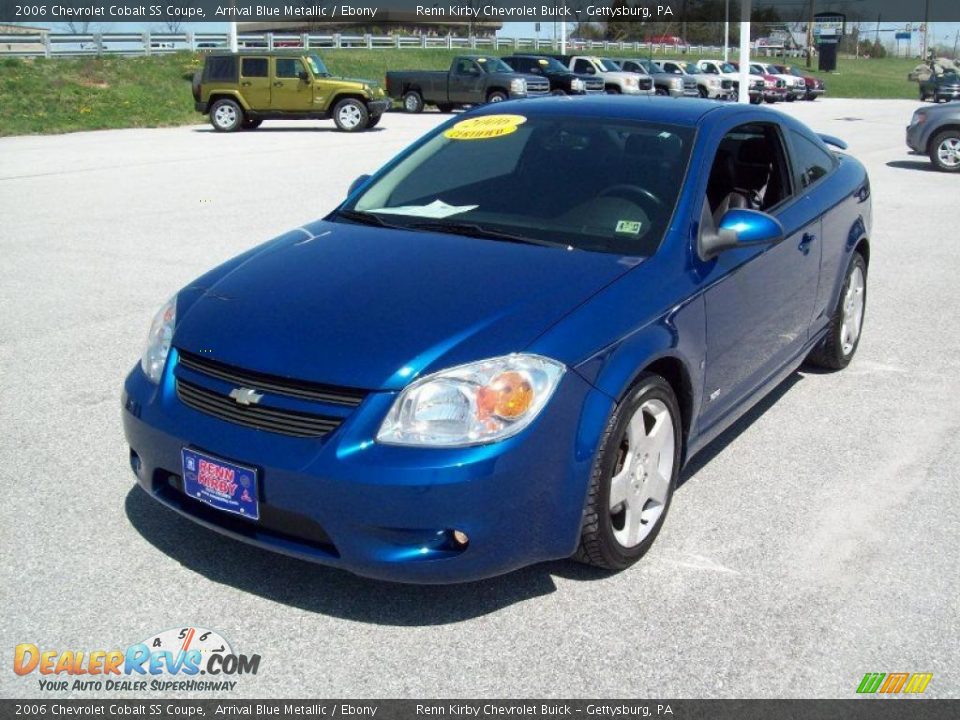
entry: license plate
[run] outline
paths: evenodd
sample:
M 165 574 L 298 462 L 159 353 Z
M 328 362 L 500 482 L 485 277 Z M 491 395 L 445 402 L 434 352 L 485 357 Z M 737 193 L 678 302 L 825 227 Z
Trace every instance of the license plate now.
M 255 520 L 259 519 L 259 507 L 257 487 L 257 473 L 255 469 L 229 462 L 191 449 L 183 448 L 181 452 L 182 458 L 184 492 L 191 497 L 219 510 L 235 514 Z

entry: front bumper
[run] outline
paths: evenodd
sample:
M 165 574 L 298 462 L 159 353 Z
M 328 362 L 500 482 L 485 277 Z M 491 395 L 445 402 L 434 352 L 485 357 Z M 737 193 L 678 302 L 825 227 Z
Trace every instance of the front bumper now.
M 805 98 L 815 98 L 824 95 L 825 89 L 821 87 L 807 87 L 805 90 Z
M 367 100 L 366 105 L 368 112 L 371 116 L 378 116 L 390 109 L 392 102 L 390 98 L 382 98 L 384 99 L 372 100 Z
M 468 448 L 430 449 L 383 446 L 372 440 L 396 393 L 372 392 L 335 431 L 323 438 L 299 438 L 239 426 L 187 407 L 176 397 L 174 369 L 176 353 L 172 353 L 161 385 L 150 384 L 137 365 L 125 381 L 122 416 L 132 466 L 140 486 L 154 499 L 201 525 L 257 546 L 383 580 L 418 583 L 462 582 L 488 577 L 540 561 L 569 557 L 576 548 L 593 454 L 613 403 L 573 371 L 568 371 L 541 416 L 520 434 L 498 443 Z M 256 522 L 216 511 L 182 493 L 181 448 L 188 447 L 257 469 L 261 520 Z M 468 547 L 459 549 L 449 541 L 452 529 L 469 535 Z
M 947 88 L 938 88 L 935 93 L 935 99 L 938 101 L 942 100 L 947 101 L 955 99 L 960 99 L 960 88 L 951 87 Z
M 908 147 L 912 150 L 918 153 L 926 153 L 926 144 L 927 140 L 924 132 L 925 124 L 919 123 L 907 126 L 905 139 Z

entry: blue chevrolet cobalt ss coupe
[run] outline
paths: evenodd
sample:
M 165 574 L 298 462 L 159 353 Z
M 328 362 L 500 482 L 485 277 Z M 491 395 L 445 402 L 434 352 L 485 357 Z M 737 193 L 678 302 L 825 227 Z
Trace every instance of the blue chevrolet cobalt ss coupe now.
M 343 204 L 327 216 L 250 250 L 183 287 L 155 316 L 141 360 L 125 380 L 122 411 L 131 464 L 141 488 L 158 502 L 209 528 L 255 545 L 376 578 L 425 584 L 485 578 L 539 561 L 569 557 L 608 569 L 625 569 L 649 550 L 665 520 L 682 465 L 805 361 L 829 369 L 844 368 L 857 350 L 864 315 L 872 213 L 869 180 L 861 163 L 827 145 L 844 146 L 773 110 L 692 100 L 585 97 L 505 102 L 452 118 L 404 151 L 374 175 L 357 179 Z

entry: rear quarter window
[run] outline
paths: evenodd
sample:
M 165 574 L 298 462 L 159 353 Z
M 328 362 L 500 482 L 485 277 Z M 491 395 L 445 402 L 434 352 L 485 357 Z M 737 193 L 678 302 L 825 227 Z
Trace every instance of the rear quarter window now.
M 241 61 L 241 73 L 243 77 L 268 77 L 268 62 L 267 58 L 243 58 Z
M 808 187 L 827 175 L 835 168 L 837 162 L 835 156 L 828 150 L 812 139 L 792 129 L 790 135 L 792 151 L 792 158 L 795 174 L 802 188 Z
M 205 78 L 207 81 L 222 82 L 235 82 L 237 79 L 237 61 L 236 57 L 230 56 L 214 56 L 207 59 Z

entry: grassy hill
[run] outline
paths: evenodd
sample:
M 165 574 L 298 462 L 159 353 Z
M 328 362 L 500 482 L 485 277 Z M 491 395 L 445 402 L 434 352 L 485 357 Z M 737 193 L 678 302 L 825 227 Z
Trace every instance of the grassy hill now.
M 178 53 L 171 55 L 131 58 L 114 57 L 65 59 L 25 59 L 7 58 L 0 61 L 0 135 L 42 134 L 109 128 L 169 126 L 202 122 L 201 116 L 194 112 L 189 80 L 202 61 L 200 54 Z M 827 84 L 828 96 L 862 98 L 917 98 L 917 85 L 906 80 L 907 74 L 917 63 L 912 60 L 887 58 L 866 60 L 841 60 L 836 73 L 820 74 Z M 438 50 L 349 50 L 321 51 L 330 71 L 339 75 L 382 80 L 387 69 L 445 69 L 456 51 Z

